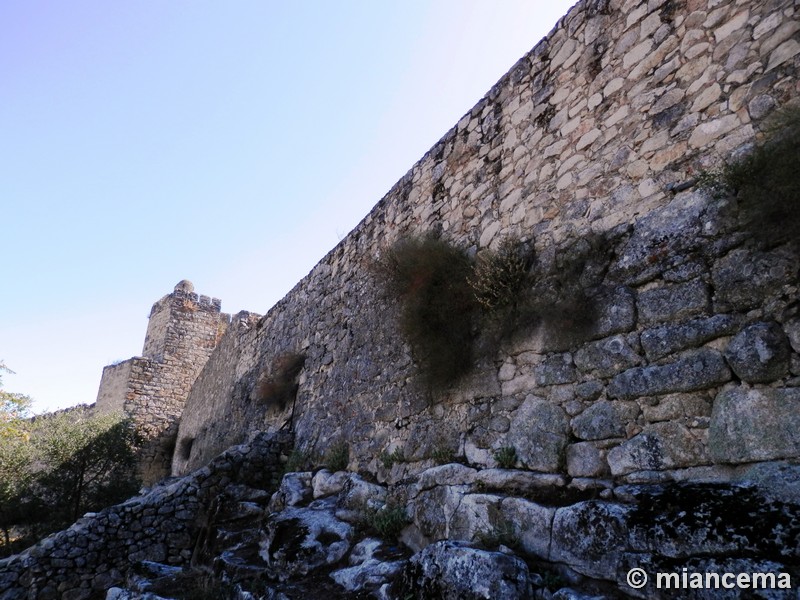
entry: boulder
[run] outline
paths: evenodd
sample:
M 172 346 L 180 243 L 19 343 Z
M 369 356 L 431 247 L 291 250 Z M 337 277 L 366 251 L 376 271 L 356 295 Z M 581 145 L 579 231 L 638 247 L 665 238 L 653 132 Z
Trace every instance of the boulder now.
M 288 473 L 284 475 L 277 491 L 273 494 L 268 507 L 271 512 L 277 512 L 285 508 L 307 503 L 312 499 L 313 491 L 311 484 L 313 475 L 309 472 L 296 472 L 294 473 Z
M 777 380 L 787 375 L 789 371 L 790 349 L 789 341 L 780 325 L 774 322 L 759 322 L 746 327 L 732 339 L 725 352 L 725 357 L 736 375 L 741 379 L 749 383 L 765 383 Z
M 646 426 L 642 432 L 609 451 L 608 460 L 613 476 L 622 475 L 637 471 L 676 469 L 710 463 L 710 458 L 703 443 L 682 424 L 674 422 L 662 422 Z
M 640 364 L 643 360 L 632 348 L 625 336 L 617 335 L 612 337 L 588 344 L 576 352 L 574 357 L 575 363 L 580 370 L 602 378 L 612 376 L 626 369 Z
M 648 329 L 642 332 L 640 338 L 641 344 L 649 360 L 654 361 L 687 348 L 696 347 L 718 337 L 735 333 L 739 319 L 731 315 L 715 315 L 711 317 L 695 319 L 677 325 L 669 324 Z
M 563 464 L 563 454 L 568 441 L 569 420 L 562 408 L 530 394 L 521 406 L 514 412 L 507 438 L 507 444 L 514 447 L 519 461 L 528 469 L 546 472 L 558 472 Z
M 715 399 L 711 419 L 708 442 L 710 454 L 715 461 L 721 463 L 742 463 L 796 457 L 800 456 L 800 438 L 797 433 L 800 429 L 800 388 L 775 388 L 753 389 L 738 386 L 721 391 Z
M 720 353 L 707 347 L 692 351 L 688 351 L 679 359 L 669 364 L 632 368 L 614 377 L 607 389 L 609 396 L 624 399 L 633 399 L 644 396 L 700 390 L 717 386 L 731 380 L 731 373 Z
M 625 436 L 628 424 L 636 419 L 639 410 L 637 404 L 630 402 L 620 402 L 598 401 L 572 419 L 571 424 L 574 435 L 583 440 L 598 440 Z
M 528 568 L 521 559 L 504 553 L 481 550 L 460 542 L 444 541 L 433 544 L 418 554 L 412 557 L 401 575 L 396 597 L 433 598 L 444 600 L 515 600 L 532 597 Z
M 279 513 L 270 515 L 264 526 L 264 534 L 259 544 L 259 556 L 266 564 L 265 573 L 269 578 L 281 581 L 305 575 L 315 569 L 337 563 L 346 555 L 350 548 L 354 529 L 348 524 L 336 519 L 331 510 L 316 510 L 309 508 L 289 508 Z

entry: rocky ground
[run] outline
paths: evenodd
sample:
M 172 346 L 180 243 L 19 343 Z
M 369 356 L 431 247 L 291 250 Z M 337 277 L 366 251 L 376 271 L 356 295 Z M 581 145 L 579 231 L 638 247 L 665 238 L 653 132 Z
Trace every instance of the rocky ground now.
M 800 551 L 800 507 L 796 504 L 798 467 L 787 464 L 761 474 L 766 486 L 706 483 L 623 486 L 601 497 L 579 499 L 580 493 L 564 487 L 554 495 L 552 481 L 538 481 L 535 473 L 497 469 L 478 470 L 456 463 L 430 468 L 414 480 L 390 489 L 352 473 L 327 471 L 288 473 L 275 494 L 243 485 L 231 485 L 215 501 L 199 534 L 191 566 L 182 568 L 142 560 L 128 575 L 126 585 L 107 590 L 106 600 L 144 600 L 226 598 L 241 600 L 280 600 L 320 598 L 574 599 L 659 596 L 657 589 L 632 590 L 623 581 L 627 569 L 638 564 L 651 571 L 670 569 L 790 572 L 797 582 Z M 796 597 L 782 591 L 756 590 L 753 597 L 772 598 Z M 704 598 L 708 590 L 682 590 L 682 597 Z M 618 572 L 617 582 L 607 580 L 608 572 Z

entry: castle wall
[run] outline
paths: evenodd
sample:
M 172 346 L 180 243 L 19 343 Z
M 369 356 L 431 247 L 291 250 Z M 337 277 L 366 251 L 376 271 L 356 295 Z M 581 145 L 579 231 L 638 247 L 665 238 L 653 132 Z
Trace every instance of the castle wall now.
M 798 456 L 788 433 L 767 452 L 755 442 L 734 452 L 733 405 L 746 409 L 761 432 L 780 424 L 764 406 L 784 402 L 772 389 L 796 385 L 797 347 L 782 357 L 778 375 L 754 384 L 731 369 L 729 346 L 733 339 L 753 339 L 751 325 L 777 323 L 780 348 L 796 331 L 788 299 L 797 280 L 795 247 L 758 251 L 737 228 L 736 203 L 716 200 L 691 189 L 694 176 L 753 143 L 767 113 L 797 96 L 798 21 L 794 2 L 594 0 L 580 3 L 393 187 L 364 220 L 251 330 L 229 332 L 191 389 L 178 438 L 193 440 L 190 454 L 173 457 L 174 474 L 202 465 L 217 452 L 260 429 L 282 427 L 291 412 L 259 404 L 253 392 L 258 375 L 284 353 L 305 354 L 293 424 L 300 447 L 319 455 L 338 440 L 350 444 L 351 466 L 396 479 L 432 463 L 434 456 L 449 452 L 477 466 L 493 466 L 499 448 L 515 446 L 519 467 L 569 476 L 577 486 L 657 478 L 725 477 L 724 465 Z M 545 267 L 593 237 L 607 240 L 609 261 L 594 283 L 605 292 L 597 298 L 599 318 L 588 340 L 573 345 L 556 343 L 538 329 L 476 365 L 473 375 L 451 390 L 433 395 L 421 385 L 410 351 L 397 328 L 398 301 L 385 293 L 370 272 L 370 263 L 399 238 L 433 231 L 475 253 L 513 235 L 534 242 L 539 263 Z M 404 460 L 387 472 L 377 457 L 398 448 Z M 656 350 L 658 336 L 666 336 L 665 349 Z

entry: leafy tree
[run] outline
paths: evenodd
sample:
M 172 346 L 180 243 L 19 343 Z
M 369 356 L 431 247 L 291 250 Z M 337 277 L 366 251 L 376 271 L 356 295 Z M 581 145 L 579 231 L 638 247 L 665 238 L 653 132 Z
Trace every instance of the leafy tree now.
M 29 415 L 31 401 L 28 396 L 5 391 L 2 387 L 2 373 L 14 373 L 0 360 L 0 531 L 2 531 L 4 548 L 10 548 L 12 527 L 25 520 L 29 512 L 26 500 L 32 478 L 32 455 L 29 440 L 28 423 L 25 418 Z
M 126 498 L 137 491 L 138 483 L 134 477 L 136 436 L 132 422 L 117 415 L 90 416 L 81 410 L 71 410 L 35 420 L 31 436 L 36 460 L 44 467 L 38 475 L 35 487 L 37 496 L 51 509 L 54 518 L 63 523 L 74 521 L 84 512 L 98 509 Z
M 26 395 L 8 392 L 3 389 L 2 373 L 14 373 L 0 360 L 0 437 L 23 435 L 21 425 L 24 419 L 29 415 L 31 404 L 31 399 Z

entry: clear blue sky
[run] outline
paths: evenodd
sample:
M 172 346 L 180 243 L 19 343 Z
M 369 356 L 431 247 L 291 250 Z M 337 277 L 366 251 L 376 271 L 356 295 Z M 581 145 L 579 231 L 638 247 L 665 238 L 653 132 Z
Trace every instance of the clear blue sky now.
M 342 238 L 419 158 L 524 54 L 552 29 L 574 0 L 444 0 L 275 2 L 266 0 L 218 1 L 3 0 L 0 4 L 0 219 L 2 223 L 2 269 L 0 275 L 0 357 L 16 374 L 3 377 L 6 390 L 32 395 L 37 412 L 94 400 L 103 365 L 141 353 L 149 308 L 183 278 L 194 281 L 196 292 L 221 298 L 224 312 L 266 312 Z

